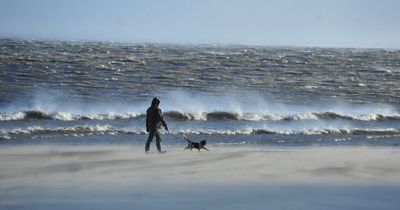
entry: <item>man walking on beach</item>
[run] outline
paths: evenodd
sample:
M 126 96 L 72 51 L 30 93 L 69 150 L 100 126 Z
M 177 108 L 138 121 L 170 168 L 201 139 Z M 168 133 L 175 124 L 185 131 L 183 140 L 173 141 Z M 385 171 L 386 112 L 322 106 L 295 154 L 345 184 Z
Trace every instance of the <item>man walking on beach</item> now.
M 151 105 L 147 110 L 146 123 L 146 130 L 149 134 L 148 139 L 145 146 L 145 152 L 148 153 L 150 149 L 150 145 L 155 135 L 156 139 L 156 143 L 157 149 L 159 153 L 163 153 L 166 152 L 161 150 L 161 139 L 159 129 L 160 129 L 162 125 L 168 132 L 168 128 L 167 125 L 164 120 L 162 114 L 161 109 L 158 108 L 160 103 L 160 100 L 156 98 L 153 98 Z

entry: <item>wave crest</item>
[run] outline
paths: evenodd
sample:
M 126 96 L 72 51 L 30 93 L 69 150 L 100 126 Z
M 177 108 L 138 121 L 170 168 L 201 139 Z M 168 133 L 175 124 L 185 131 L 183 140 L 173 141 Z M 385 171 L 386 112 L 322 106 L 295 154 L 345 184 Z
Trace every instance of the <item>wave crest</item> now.
M 290 121 L 313 120 L 343 120 L 366 121 L 400 120 L 400 114 L 396 113 L 388 114 L 370 113 L 372 114 L 353 114 L 349 115 L 332 112 L 325 112 L 319 113 L 315 112 L 288 114 L 274 114 L 252 113 L 228 112 L 223 111 L 209 112 L 193 112 L 169 111 L 164 113 L 167 119 L 182 121 L 187 120 L 198 120 L 202 121 L 213 120 L 225 121 L 234 120 L 261 121 Z M 0 114 L 0 121 L 25 120 L 58 120 L 62 121 L 83 120 L 117 120 L 141 118 L 145 117 L 145 113 L 135 113 L 131 112 L 121 113 L 98 113 L 76 114 L 65 112 L 47 112 L 36 110 L 27 111 L 12 113 L 4 113 Z
M 82 115 L 65 112 L 49 112 L 51 113 L 35 110 L 30 111 L 25 111 L 21 112 L 0 114 L 0 121 L 24 120 L 58 120 L 62 121 L 83 120 L 106 120 L 125 119 L 129 119 L 144 116 L 136 113 L 129 112 L 120 114 L 111 113 L 107 114 L 86 114 Z
M 171 133 L 161 132 L 165 135 L 191 134 L 206 135 L 357 135 L 400 135 L 400 129 L 393 128 L 379 129 L 359 129 L 361 128 L 345 129 L 336 128 L 316 130 L 318 129 L 300 130 L 275 130 L 251 128 L 245 128 L 245 129 L 227 130 L 201 129 L 195 129 L 177 130 Z M 145 135 L 147 134 L 144 129 L 138 128 L 116 128 L 110 125 L 107 124 L 103 125 L 98 125 L 90 126 L 86 125 L 70 127 L 62 127 L 48 128 L 37 126 L 7 130 L 0 130 L 0 137 L 7 139 L 21 135 L 54 135 L 79 136 L 102 135 Z

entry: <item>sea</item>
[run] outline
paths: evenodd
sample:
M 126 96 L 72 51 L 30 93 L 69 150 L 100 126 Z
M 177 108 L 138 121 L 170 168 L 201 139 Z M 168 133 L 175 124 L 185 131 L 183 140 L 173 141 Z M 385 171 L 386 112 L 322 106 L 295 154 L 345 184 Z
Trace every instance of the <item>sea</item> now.
M 391 49 L 319 48 L 253 46 L 208 44 L 184 45 L 148 43 L 130 43 L 9 39 L 2 38 L 0 42 L 0 146 L 56 144 L 81 145 L 127 144 L 144 148 L 147 137 L 145 126 L 146 111 L 154 97 L 158 97 L 169 131 L 161 130 L 163 148 L 184 147 L 186 143 L 182 136 L 183 134 L 194 141 L 207 140 L 207 148 L 233 146 L 277 147 L 342 146 L 360 145 L 365 146 L 400 146 L 400 50 Z

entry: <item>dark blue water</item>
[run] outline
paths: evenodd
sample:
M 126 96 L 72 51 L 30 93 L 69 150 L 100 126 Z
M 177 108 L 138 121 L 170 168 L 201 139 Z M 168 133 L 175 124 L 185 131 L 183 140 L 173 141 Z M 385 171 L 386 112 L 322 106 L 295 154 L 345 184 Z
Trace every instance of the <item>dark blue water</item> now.
M 145 112 L 153 97 L 158 97 L 171 133 L 163 132 L 163 145 L 174 146 L 184 144 L 180 134 L 185 134 L 194 140 L 207 139 L 213 146 L 236 145 L 261 145 L 284 146 L 319 145 L 398 145 L 400 141 L 400 51 L 379 49 L 282 48 L 247 46 L 193 45 L 174 45 L 20 40 L 14 39 L 0 39 L 0 145 L 19 144 L 61 143 L 76 144 L 127 143 L 142 145 L 146 139 L 145 124 Z

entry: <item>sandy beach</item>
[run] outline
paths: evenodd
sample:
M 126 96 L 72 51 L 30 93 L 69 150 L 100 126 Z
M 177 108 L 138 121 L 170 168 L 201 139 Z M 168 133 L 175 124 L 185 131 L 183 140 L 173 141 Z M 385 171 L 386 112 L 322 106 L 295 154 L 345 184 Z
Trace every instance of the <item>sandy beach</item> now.
M 400 0 L 383 1 L 347 0 L 323 1 L 232 0 L 204 1 L 74 0 L 62 1 L 40 0 L 34 1 L 0 0 L 0 210 L 387 210 L 400 210 L 400 12 Z M 210 150 L 183 150 L 192 147 Z
M 38 145 L 36 146 L 13 146 L 0 149 L 0 209 L 189 209 L 328 209 L 397 209 L 400 204 L 398 197 L 400 190 L 400 150 L 394 148 L 376 147 L 329 147 L 280 149 L 275 148 L 230 147 L 212 148 L 211 152 L 184 151 L 180 148 L 168 148 L 168 153 L 160 155 L 156 153 L 145 154 L 142 148 L 125 145 L 70 146 Z

